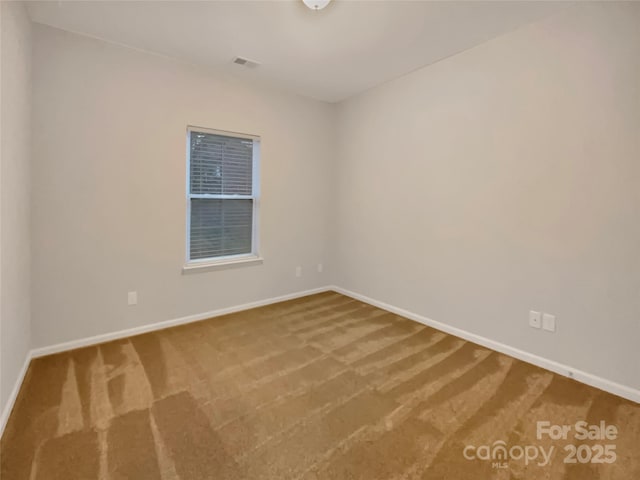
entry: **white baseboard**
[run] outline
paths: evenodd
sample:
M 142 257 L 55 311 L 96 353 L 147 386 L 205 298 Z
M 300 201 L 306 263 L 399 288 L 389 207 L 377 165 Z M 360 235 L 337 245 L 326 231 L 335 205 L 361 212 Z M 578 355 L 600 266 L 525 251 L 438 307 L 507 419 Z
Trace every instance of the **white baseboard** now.
M 44 347 L 38 348 L 31 351 L 32 358 L 34 358 L 115 340 L 171 327 L 190 323 L 263 306 L 332 290 L 331 286 L 327 286 L 318 288 L 261 300 L 187 316 L 132 328 L 79 339 Z
M 423 324 L 499 352 L 570 378 L 580 382 L 638 403 L 640 403 L 640 390 L 611 381 L 606 379 L 536 355 L 446 324 L 431 319 L 409 311 L 333 285 L 334 291 Z
M 0 438 L 2 437 L 6 425 L 24 380 L 31 360 L 31 350 L 27 354 L 22 367 L 19 373 L 13 388 L 10 394 L 6 404 L 2 411 L 0 418 Z
M 225 308 L 119 331 L 94 336 L 34 349 L 29 352 L 0 418 L 0 437 L 1 437 L 21 387 L 31 359 L 96 344 L 211 318 L 327 291 L 334 291 L 453 335 L 551 371 L 635 402 L 640 403 L 640 390 L 611 381 L 603 378 L 513 347 L 428 318 L 406 310 L 336 286 L 326 286 L 319 288 L 308 290 Z

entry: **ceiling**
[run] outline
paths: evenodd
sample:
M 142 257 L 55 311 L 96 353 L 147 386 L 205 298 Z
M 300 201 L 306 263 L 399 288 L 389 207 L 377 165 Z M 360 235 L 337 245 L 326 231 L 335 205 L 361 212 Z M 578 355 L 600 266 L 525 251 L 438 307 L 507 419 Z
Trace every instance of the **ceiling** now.
M 168 56 L 288 90 L 302 95 L 329 102 L 336 102 L 549 15 L 566 6 L 563 2 L 496 1 L 440 2 L 414 1 L 362 1 L 334 0 L 322 11 L 311 11 L 299 0 L 275 1 L 236 1 L 203 2 L 183 1 L 55 1 L 31 2 L 28 6 L 30 17 L 36 22 Z M 248 68 L 231 63 L 236 55 L 260 62 L 258 67 Z

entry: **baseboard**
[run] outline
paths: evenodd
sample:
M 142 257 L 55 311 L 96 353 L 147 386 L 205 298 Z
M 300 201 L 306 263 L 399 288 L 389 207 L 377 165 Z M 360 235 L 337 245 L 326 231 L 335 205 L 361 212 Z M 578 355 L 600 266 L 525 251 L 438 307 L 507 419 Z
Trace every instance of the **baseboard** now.
M 32 357 L 31 355 L 32 351 L 28 351 L 25 360 L 16 380 L 13 388 L 2 411 L 0 418 L 0 439 L 2 436 L 9 417 L 14 406 L 28 369 Z
M 640 390 L 621 384 L 612 381 L 536 355 L 446 324 L 431 319 L 409 311 L 333 285 L 334 291 L 423 324 L 499 352 L 570 378 L 580 382 L 638 403 L 640 403 Z
M 60 352 L 93 345 L 131 336 L 198 321 L 310 295 L 327 291 L 334 291 L 418 322 L 540 367 L 638 403 L 640 403 L 640 390 L 629 387 L 548 359 L 437 321 L 409 311 L 336 286 L 327 286 L 266 299 L 156 323 L 75 340 L 31 350 L 27 356 L 0 418 L 0 438 L 3 433 L 28 369 L 31 359 Z
M 329 286 L 297 292 L 281 296 L 269 298 L 234 306 L 155 323 L 79 339 L 39 348 L 33 349 L 31 353 L 32 358 L 44 356 L 119 339 L 176 326 L 190 323 L 207 319 L 276 303 L 332 290 L 333 288 Z

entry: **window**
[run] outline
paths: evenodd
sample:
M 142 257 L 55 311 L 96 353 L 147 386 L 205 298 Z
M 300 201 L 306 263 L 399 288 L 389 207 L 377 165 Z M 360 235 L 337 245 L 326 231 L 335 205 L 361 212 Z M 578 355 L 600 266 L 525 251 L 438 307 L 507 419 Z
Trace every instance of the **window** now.
M 188 177 L 187 194 L 188 198 L 187 264 L 186 268 L 244 261 L 258 260 L 257 247 L 257 225 L 259 137 L 190 127 L 188 131 Z

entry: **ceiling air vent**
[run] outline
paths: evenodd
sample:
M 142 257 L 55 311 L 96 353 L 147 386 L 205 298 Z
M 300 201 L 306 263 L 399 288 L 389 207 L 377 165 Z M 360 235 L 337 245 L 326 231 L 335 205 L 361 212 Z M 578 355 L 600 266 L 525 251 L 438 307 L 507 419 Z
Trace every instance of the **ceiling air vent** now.
M 233 63 L 239 65 L 250 68 L 253 68 L 259 65 L 259 63 L 255 61 L 246 58 L 240 57 L 236 57 L 233 59 Z

